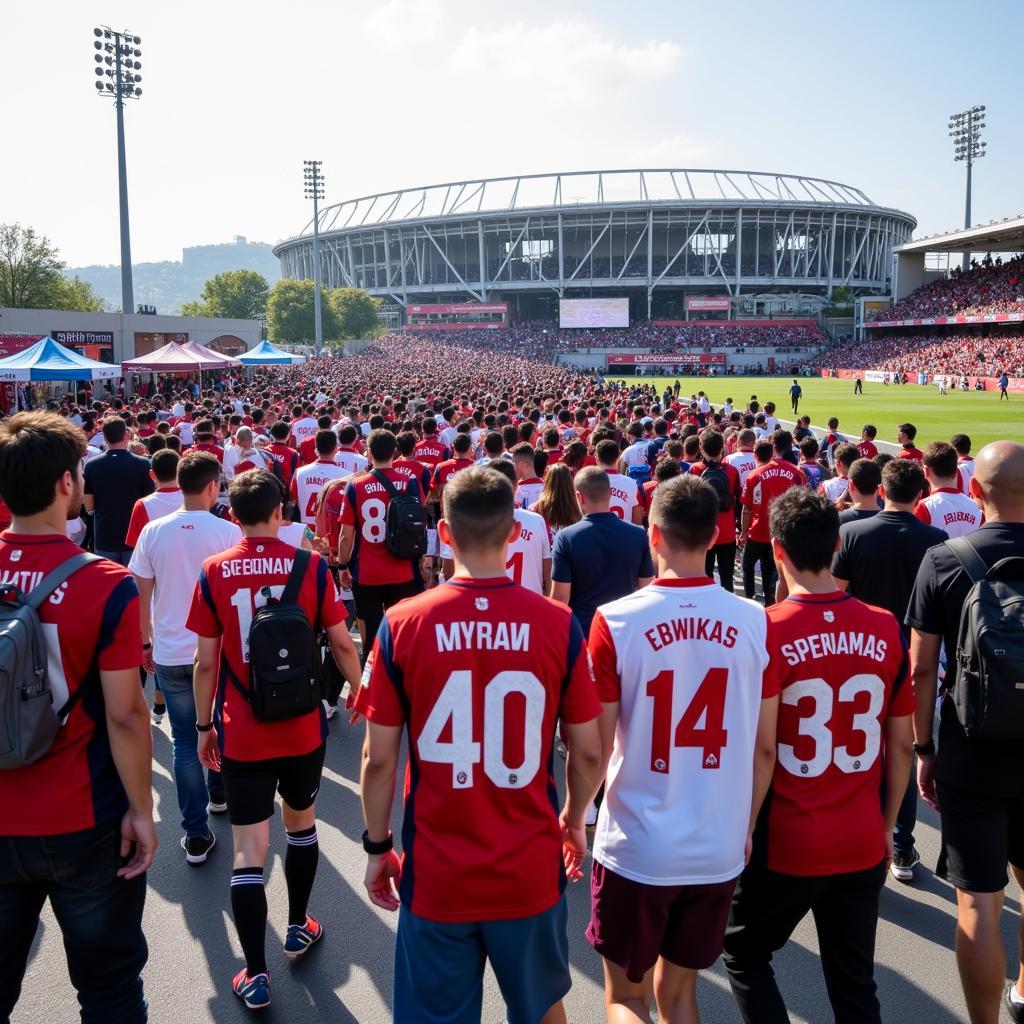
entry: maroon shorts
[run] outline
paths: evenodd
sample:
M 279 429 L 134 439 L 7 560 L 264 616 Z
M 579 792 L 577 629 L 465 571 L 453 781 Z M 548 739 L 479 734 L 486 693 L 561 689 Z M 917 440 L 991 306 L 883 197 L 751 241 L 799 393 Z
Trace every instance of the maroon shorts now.
M 638 983 L 661 956 L 677 966 L 697 970 L 709 968 L 721 954 L 736 879 L 714 884 L 657 886 L 629 880 L 595 861 L 592 870 L 592 915 L 586 936 L 597 952 L 622 968 L 631 982 Z

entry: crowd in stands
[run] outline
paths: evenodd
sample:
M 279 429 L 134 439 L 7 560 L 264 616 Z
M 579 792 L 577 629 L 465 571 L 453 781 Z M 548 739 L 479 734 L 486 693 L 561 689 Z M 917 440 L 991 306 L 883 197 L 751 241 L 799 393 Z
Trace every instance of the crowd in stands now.
M 887 321 L 959 314 L 976 314 L 1024 312 L 1024 255 L 1006 261 L 988 256 L 980 263 L 973 261 L 967 273 L 957 268 L 946 278 L 932 282 L 917 289 L 890 308 L 875 315 L 872 319 Z

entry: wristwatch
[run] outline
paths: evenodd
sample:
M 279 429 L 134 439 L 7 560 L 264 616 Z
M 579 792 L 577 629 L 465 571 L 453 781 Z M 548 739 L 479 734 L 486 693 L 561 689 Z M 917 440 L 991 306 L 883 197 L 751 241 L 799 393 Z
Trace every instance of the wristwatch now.
M 930 739 L 924 744 L 913 743 L 913 751 L 920 756 L 933 756 L 936 752 L 934 740 Z
M 387 838 L 385 840 L 377 842 L 370 840 L 368 831 L 364 830 L 362 837 L 362 843 L 364 850 L 368 855 L 375 856 L 381 856 L 393 850 L 393 834 L 389 831 Z
M 197 721 L 195 725 L 197 732 L 202 733 L 208 732 L 212 730 L 215 724 L 212 721 L 206 724 L 201 724 Z

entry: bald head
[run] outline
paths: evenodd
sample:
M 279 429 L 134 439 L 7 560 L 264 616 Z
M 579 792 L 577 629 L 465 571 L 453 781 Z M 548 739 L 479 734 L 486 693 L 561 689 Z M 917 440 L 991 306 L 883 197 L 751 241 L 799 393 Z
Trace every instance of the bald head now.
M 976 457 L 974 478 L 985 503 L 1000 511 L 1003 515 L 1024 514 L 1024 445 L 1006 440 L 1001 440 L 986 445 Z

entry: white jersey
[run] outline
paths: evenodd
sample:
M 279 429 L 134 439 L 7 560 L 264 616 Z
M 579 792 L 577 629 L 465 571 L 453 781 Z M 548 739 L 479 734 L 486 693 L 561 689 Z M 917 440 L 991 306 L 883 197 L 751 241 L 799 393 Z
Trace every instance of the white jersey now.
M 515 492 L 515 504 L 517 508 L 529 509 L 540 497 L 543 487 L 543 482 L 537 477 L 522 479 L 517 485 Z
M 291 425 L 290 430 L 290 436 L 293 440 L 296 448 L 300 447 L 302 442 L 310 438 L 315 436 L 318 431 L 317 421 L 311 417 L 307 416 L 294 421 Z
M 304 523 L 285 522 L 279 527 L 278 534 L 278 539 L 285 543 L 297 548 L 302 547 L 308 528 Z
M 819 487 L 819 492 L 823 494 L 832 502 L 836 502 L 848 488 L 849 484 L 848 478 L 839 476 L 823 480 Z
M 635 466 L 648 464 L 648 449 L 651 442 L 649 439 L 642 439 L 633 443 L 622 452 L 620 458 L 627 468 L 631 468 Z
M 736 469 L 739 475 L 741 488 L 745 485 L 746 480 L 750 473 L 755 469 L 757 464 L 756 459 L 752 451 L 739 450 L 725 457 L 725 461 Z
M 515 582 L 543 596 L 543 561 L 552 559 L 551 542 L 547 525 L 541 514 L 518 508 L 513 511 L 519 529 L 516 539 L 509 544 L 506 562 L 506 575 Z
M 298 503 L 301 522 L 315 528 L 316 516 L 316 502 L 321 490 L 328 481 L 345 477 L 350 474 L 342 467 L 333 462 L 318 461 L 295 471 L 292 479 L 291 490 L 293 499 Z
M 632 522 L 633 509 L 639 504 L 638 489 L 638 483 L 627 476 L 611 471 L 607 471 L 611 487 L 611 493 L 609 509 L 616 517 L 628 523 Z
M 768 654 L 766 647 L 766 615 L 760 604 L 729 594 L 706 578 L 687 580 L 664 579 L 598 609 L 591 629 L 589 645 L 603 703 L 619 702 L 619 716 L 593 850 L 595 860 L 628 879 L 655 886 L 709 884 L 730 880 L 742 872 L 753 785 L 753 757 Z
M 224 450 L 223 469 L 224 478 L 230 482 L 240 472 L 252 469 L 271 469 L 272 463 L 270 457 L 260 450 L 253 448 L 243 451 L 236 442 L 226 446 Z
M 914 514 L 923 521 L 946 532 L 950 539 L 963 536 L 972 532 L 982 526 L 982 512 L 976 503 L 956 488 L 939 488 L 919 502 Z
M 969 456 L 958 458 L 958 479 L 961 485 L 962 492 L 966 495 L 970 497 L 970 485 L 974 475 L 975 465 L 973 457 Z
M 361 475 L 367 471 L 369 464 L 368 460 L 363 456 L 352 450 L 345 449 L 336 451 L 335 459 L 336 464 L 344 469 L 346 474 Z

